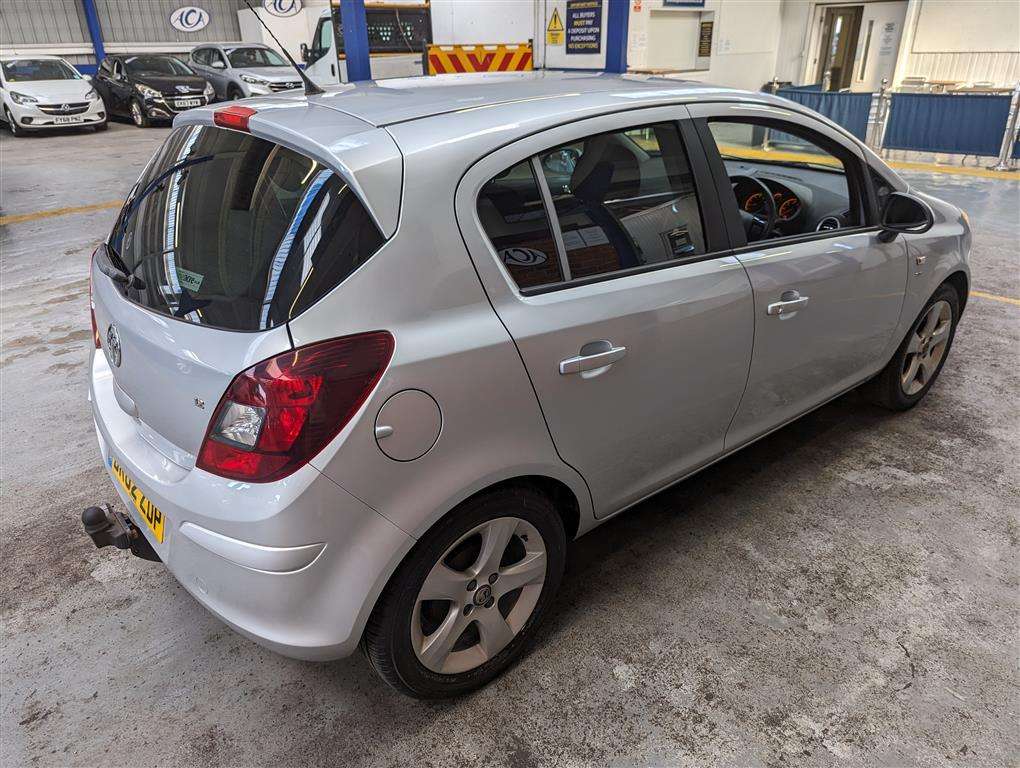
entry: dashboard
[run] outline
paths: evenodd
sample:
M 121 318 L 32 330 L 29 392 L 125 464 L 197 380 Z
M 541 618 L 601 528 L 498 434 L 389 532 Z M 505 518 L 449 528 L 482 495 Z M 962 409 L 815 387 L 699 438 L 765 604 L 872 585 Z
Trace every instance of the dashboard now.
M 726 159 L 725 164 L 739 209 L 759 217 L 768 213 L 762 188 L 754 180 L 762 182 L 770 191 L 776 206 L 777 216 L 773 237 L 801 234 L 823 229 L 840 228 L 848 224 L 850 204 L 846 178 L 843 173 L 794 165 Z

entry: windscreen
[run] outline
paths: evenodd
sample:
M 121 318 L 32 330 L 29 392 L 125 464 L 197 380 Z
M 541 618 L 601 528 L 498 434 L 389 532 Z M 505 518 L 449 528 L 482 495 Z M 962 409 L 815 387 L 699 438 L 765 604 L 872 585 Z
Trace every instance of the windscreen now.
M 176 58 L 168 56 L 159 56 L 146 55 L 130 57 L 124 61 L 129 72 L 136 75 L 141 75 L 145 74 L 173 76 L 194 75 L 194 71 Z
M 143 173 L 122 210 L 110 238 L 111 259 L 134 277 L 125 291 L 129 299 L 148 308 L 189 322 L 233 330 L 252 331 L 276 327 L 301 313 L 346 278 L 381 246 L 383 239 L 363 205 L 338 173 L 310 158 L 275 143 L 240 132 L 212 127 L 192 126 L 175 129 Z
M 276 67 L 285 67 L 289 65 L 282 56 L 270 49 L 256 48 L 240 48 L 228 52 L 228 58 L 232 66 L 236 68 L 261 67 L 271 66 Z
M 2 62 L 2 66 L 5 79 L 10 83 L 36 81 L 81 79 L 80 75 L 73 69 L 61 61 L 41 59 L 20 59 Z

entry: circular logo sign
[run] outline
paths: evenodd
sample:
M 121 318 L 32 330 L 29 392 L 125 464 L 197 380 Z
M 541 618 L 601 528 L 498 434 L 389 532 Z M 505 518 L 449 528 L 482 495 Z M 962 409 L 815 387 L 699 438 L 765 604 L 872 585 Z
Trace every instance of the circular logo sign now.
M 177 9 L 172 12 L 169 17 L 169 21 L 172 27 L 180 32 L 190 33 L 198 31 L 204 28 L 209 24 L 210 18 L 209 13 L 203 9 L 195 6 L 185 6 Z
M 115 325 L 111 324 L 108 328 L 106 336 L 107 345 L 106 350 L 110 363 L 115 367 L 120 367 L 122 355 L 121 344 L 118 332 Z
M 500 251 L 500 255 L 502 259 L 507 266 L 536 266 L 544 263 L 548 260 L 546 254 L 536 249 L 524 247 L 512 247 Z
M 302 8 L 302 4 L 301 0 L 263 0 L 263 8 L 272 15 L 280 17 L 288 17 L 293 16 L 300 12 Z

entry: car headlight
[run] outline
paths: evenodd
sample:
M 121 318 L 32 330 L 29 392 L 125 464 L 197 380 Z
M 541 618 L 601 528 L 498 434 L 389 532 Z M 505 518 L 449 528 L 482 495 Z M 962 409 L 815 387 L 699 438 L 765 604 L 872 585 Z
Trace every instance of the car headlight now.
M 212 98 L 215 92 L 213 87 L 211 84 L 207 83 L 204 89 L 203 93 L 206 98 Z
M 22 105 L 28 105 L 37 103 L 39 99 L 29 96 L 14 91 L 10 91 L 10 96 L 15 103 Z
M 142 84 L 135 84 L 135 89 L 144 97 L 154 99 L 162 98 L 162 94 L 158 90 Z
M 85 98 L 89 101 L 94 101 L 99 99 L 99 96 L 97 92 L 94 88 L 90 88 L 85 95 Z
M 263 86 L 268 86 L 269 81 L 259 77 L 251 75 L 245 74 L 241 74 L 240 79 L 247 83 L 254 85 Z

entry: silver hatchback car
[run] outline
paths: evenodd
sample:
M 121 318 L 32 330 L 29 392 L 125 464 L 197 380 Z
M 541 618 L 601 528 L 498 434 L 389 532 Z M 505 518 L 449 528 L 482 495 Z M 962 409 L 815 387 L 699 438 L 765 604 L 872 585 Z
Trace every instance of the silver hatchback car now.
M 657 492 L 857 386 L 892 410 L 910 409 L 928 392 L 944 363 L 968 295 L 970 229 L 961 210 L 908 188 L 881 160 L 840 127 L 781 98 L 664 79 L 540 72 L 399 80 L 334 87 L 322 95 L 285 94 L 185 112 L 138 180 L 90 271 L 95 339 L 90 392 L 101 454 L 128 512 L 92 506 L 82 516 L 97 545 L 112 544 L 163 562 L 196 599 L 237 631 L 281 653 L 306 659 L 343 658 L 360 645 L 381 677 L 404 693 L 430 698 L 456 695 L 485 684 L 521 655 L 553 601 L 564 570 L 567 542 Z
M 212 85 L 218 99 L 233 100 L 301 88 L 302 84 L 300 77 L 289 63 L 275 50 L 265 45 L 249 43 L 219 43 L 199 46 L 192 50 L 188 63 Z

